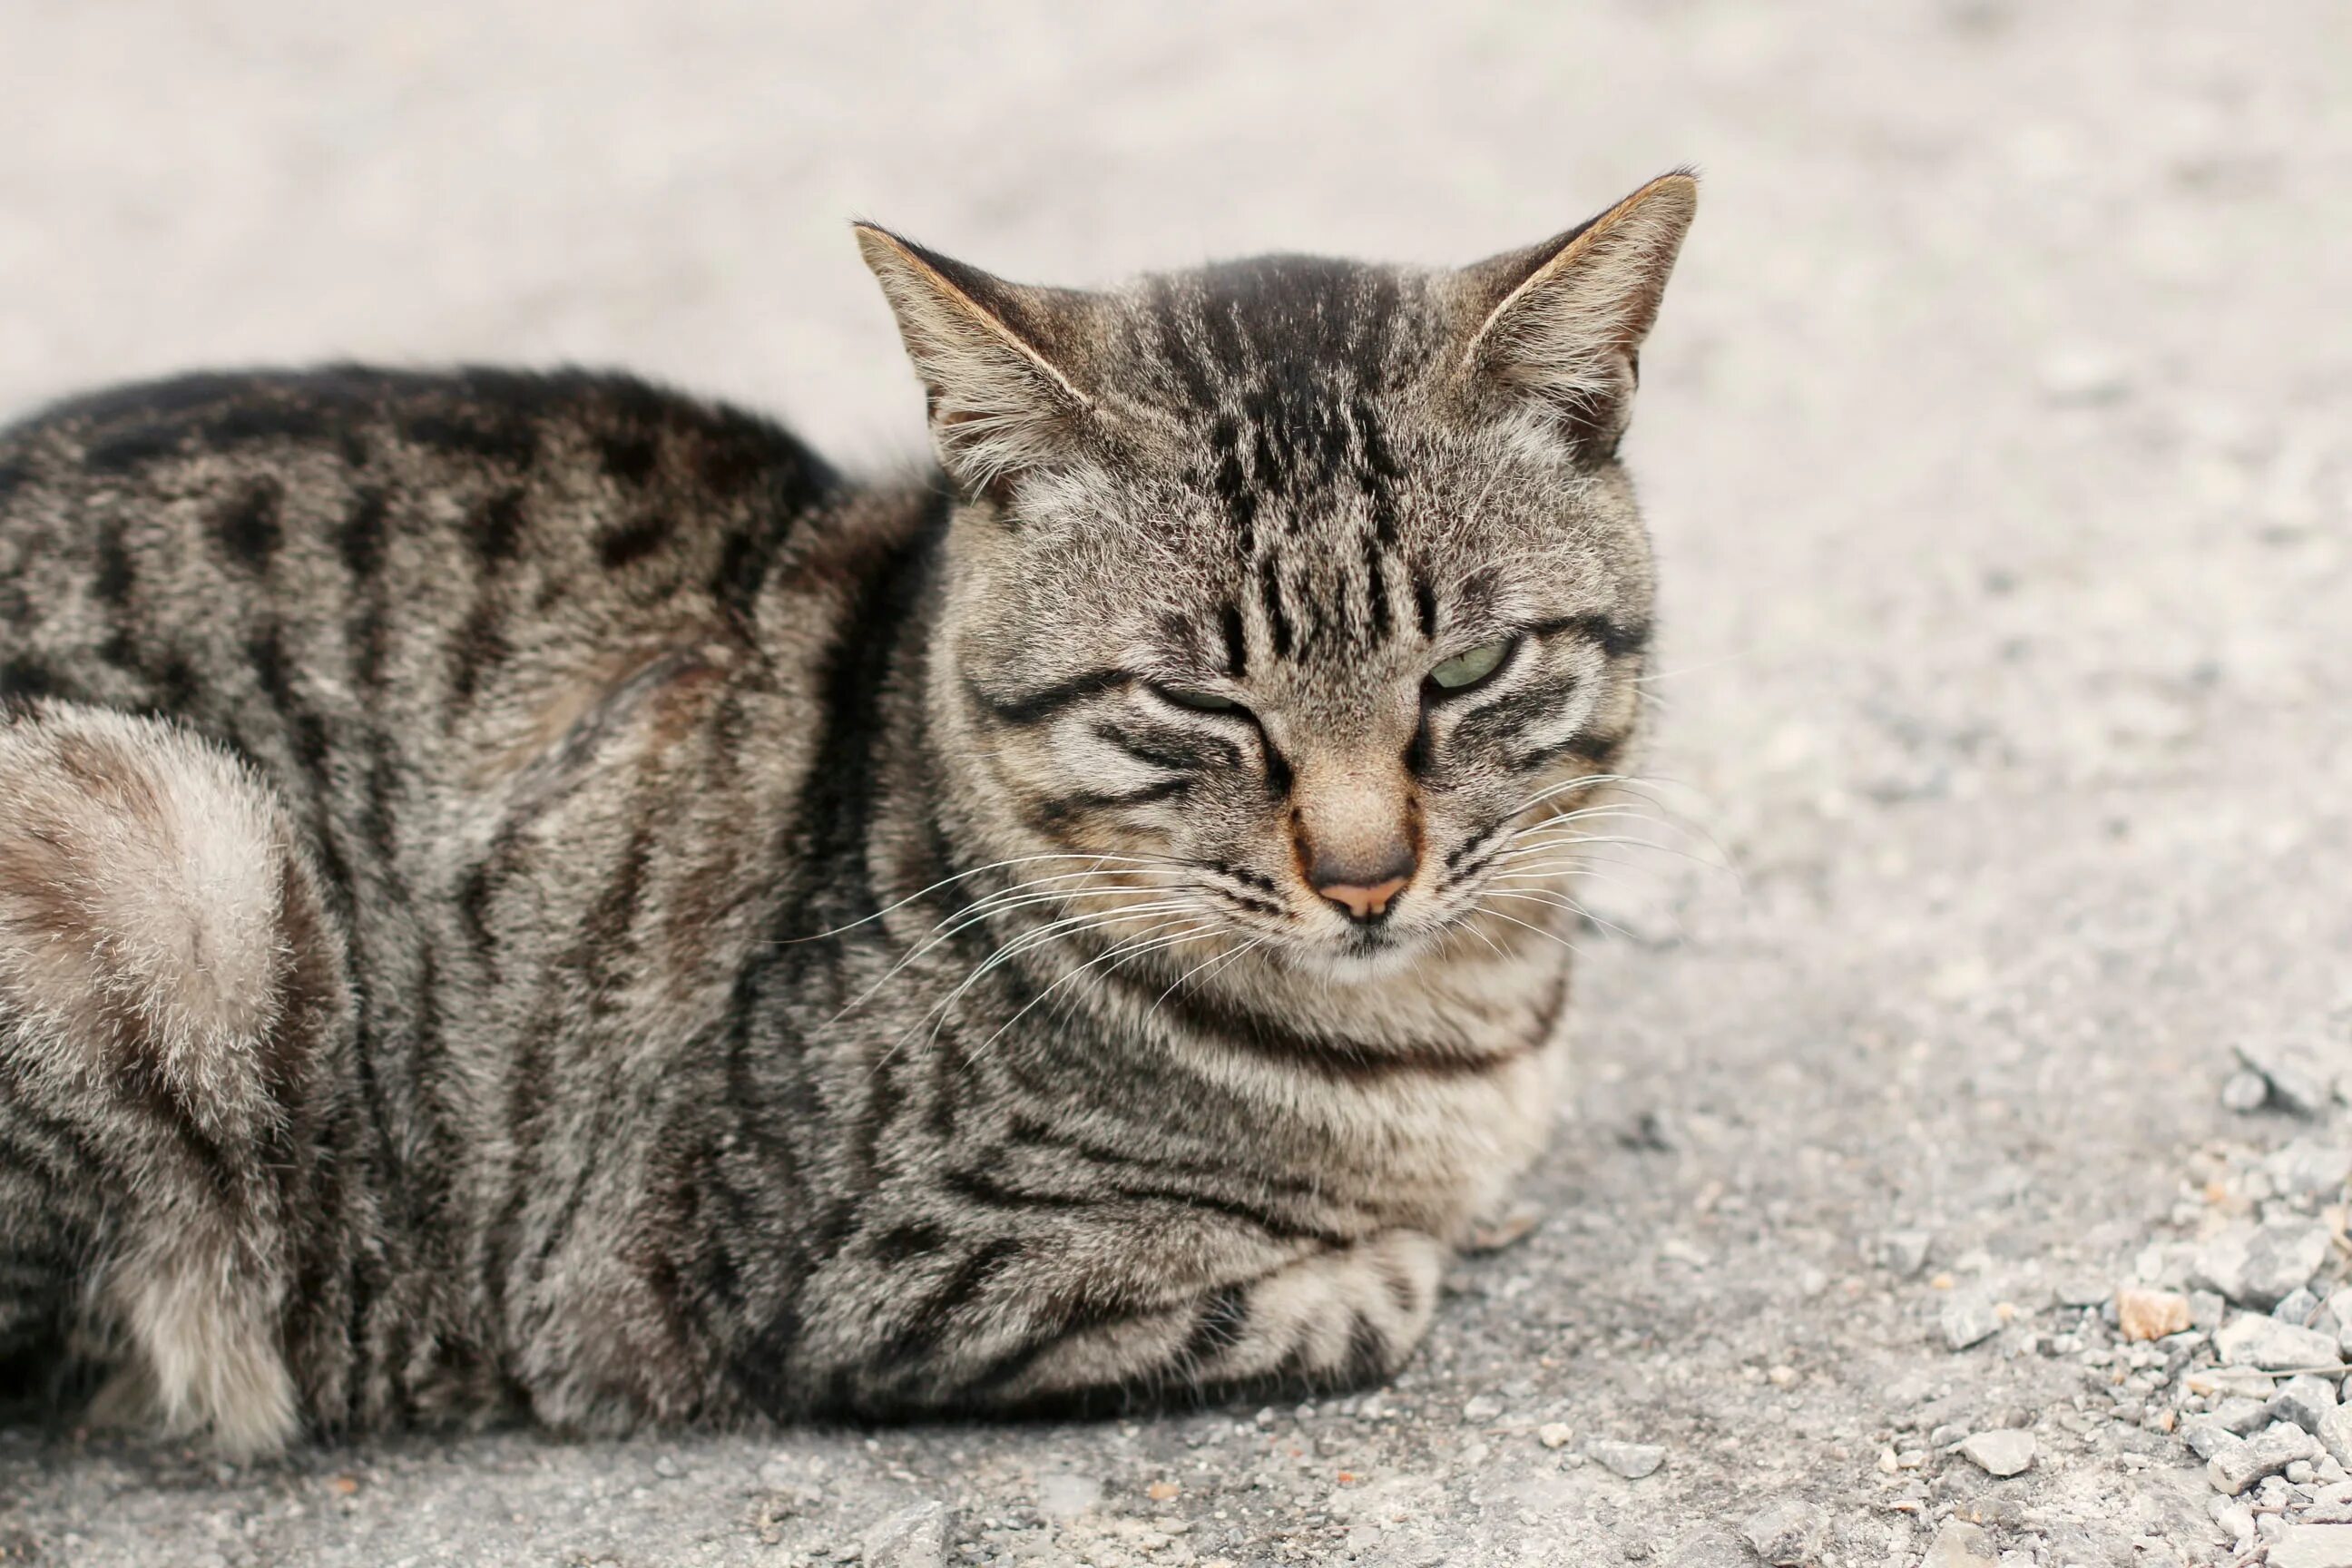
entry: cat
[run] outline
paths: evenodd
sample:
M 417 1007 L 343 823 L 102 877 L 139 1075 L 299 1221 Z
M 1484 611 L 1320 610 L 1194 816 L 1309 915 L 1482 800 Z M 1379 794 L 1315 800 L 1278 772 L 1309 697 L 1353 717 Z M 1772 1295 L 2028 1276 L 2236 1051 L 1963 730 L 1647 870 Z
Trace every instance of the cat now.
M 1268 256 L 1086 291 L 1013 285 L 868 224 L 855 228 L 925 390 L 938 468 L 901 483 L 856 483 L 763 419 L 605 374 L 365 370 L 201 374 L 63 401 L 0 436 L 0 1358 L 23 1374 L 79 1369 L 96 1415 L 259 1455 L 310 1434 L 526 1417 L 583 1435 L 684 1422 L 1078 1410 L 1382 1378 L 1423 1337 L 1448 1254 L 1540 1148 L 1560 1061 L 1570 879 L 1635 732 L 1653 600 L 1652 556 L 1619 452 L 1644 340 L 1696 203 L 1694 178 L 1672 173 L 1553 240 L 1454 271 Z

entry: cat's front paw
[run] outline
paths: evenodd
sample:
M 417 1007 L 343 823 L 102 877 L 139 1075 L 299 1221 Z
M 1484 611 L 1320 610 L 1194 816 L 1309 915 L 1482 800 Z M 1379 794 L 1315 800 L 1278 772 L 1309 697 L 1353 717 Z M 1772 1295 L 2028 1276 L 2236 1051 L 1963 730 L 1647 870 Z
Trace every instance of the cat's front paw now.
M 1256 1280 L 1220 1292 L 1204 1304 L 1190 1344 L 1191 1381 L 1204 1385 L 1275 1382 L 1320 1389 L 1351 1386 L 1388 1376 L 1401 1366 L 1429 1329 L 1447 1248 L 1422 1233 L 1400 1230 L 1304 1258 Z
M 1097 1396 L 1160 1398 L 1190 1389 L 1195 1397 L 1260 1389 L 1328 1391 L 1355 1386 L 1390 1375 L 1406 1360 L 1430 1327 L 1447 1247 L 1426 1234 L 1400 1229 L 1294 1258 L 1262 1275 L 1212 1290 L 1184 1306 L 1070 1330 L 1044 1352 L 1022 1357 L 1016 1373 L 981 1393 L 982 1405 L 1011 1408 L 1098 1402 Z

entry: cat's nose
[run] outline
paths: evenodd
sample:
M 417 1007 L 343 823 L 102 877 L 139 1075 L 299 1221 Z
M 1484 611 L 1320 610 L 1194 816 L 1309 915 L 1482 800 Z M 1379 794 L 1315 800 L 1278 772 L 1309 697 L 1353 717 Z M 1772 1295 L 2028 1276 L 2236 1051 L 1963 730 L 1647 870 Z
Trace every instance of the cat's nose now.
M 1397 896 L 1409 885 L 1418 863 L 1409 843 L 1397 843 L 1378 861 L 1327 860 L 1318 855 L 1308 866 L 1308 879 L 1317 893 L 1356 922 L 1370 923 L 1384 919 Z

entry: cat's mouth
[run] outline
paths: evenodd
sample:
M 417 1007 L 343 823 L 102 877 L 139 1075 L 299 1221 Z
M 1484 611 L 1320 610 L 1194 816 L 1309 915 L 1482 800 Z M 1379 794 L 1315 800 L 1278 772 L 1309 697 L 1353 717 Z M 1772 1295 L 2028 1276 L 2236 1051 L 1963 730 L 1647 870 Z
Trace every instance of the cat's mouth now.
M 1437 932 L 1430 928 L 1380 927 L 1350 932 L 1335 940 L 1320 942 L 1299 949 L 1300 966 L 1330 980 L 1345 983 L 1373 981 L 1403 971 L 1423 953 Z

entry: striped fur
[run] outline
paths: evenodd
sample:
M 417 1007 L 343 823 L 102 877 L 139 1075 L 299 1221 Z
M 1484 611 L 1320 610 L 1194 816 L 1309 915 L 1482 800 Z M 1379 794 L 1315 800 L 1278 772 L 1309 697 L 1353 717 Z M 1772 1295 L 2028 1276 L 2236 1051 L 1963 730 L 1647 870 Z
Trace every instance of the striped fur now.
M 1540 1145 L 1567 985 L 1549 906 L 1486 897 L 1537 793 L 1606 769 L 1633 731 L 1651 590 L 1645 542 L 1613 452 L 1637 347 L 1689 214 L 1689 181 L 1674 175 L 1545 247 L 1451 274 L 1269 258 L 1091 293 L 1018 289 L 871 228 L 860 232 L 928 387 L 943 479 L 899 488 L 847 482 L 772 425 L 610 375 L 363 371 L 201 375 L 60 404 L 0 437 L 0 1368 L 82 1358 L 107 1374 L 107 1408 L 251 1453 L 310 1431 L 529 1415 L 578 1432 L 690 1420 L 1066 1407 L 1382 1375 L 1426 1331 L 1444 1252 Z M 1305 879 L 1388 854 L 1412 868 L 1384 915 L 1351 915 Z M 1433 667 L 1498 638 L 1510 653 L 1474 690 L 1440 690 Z

